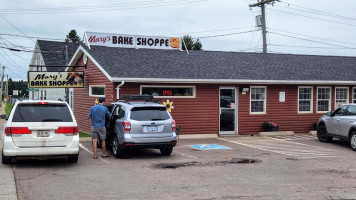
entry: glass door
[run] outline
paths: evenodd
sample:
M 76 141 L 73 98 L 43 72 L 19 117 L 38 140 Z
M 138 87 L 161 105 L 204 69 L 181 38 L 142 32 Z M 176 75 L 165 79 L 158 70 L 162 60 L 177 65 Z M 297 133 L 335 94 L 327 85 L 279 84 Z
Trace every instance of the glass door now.
M 220 96 L 219 94 L 220 100 L 220 109 L 219 107 L 220 115 L 220 135 L 225 135 L 236 134 L 237 132 L 237 92 L 236 94 L 237 89 L 233 87 L 220 87 Z

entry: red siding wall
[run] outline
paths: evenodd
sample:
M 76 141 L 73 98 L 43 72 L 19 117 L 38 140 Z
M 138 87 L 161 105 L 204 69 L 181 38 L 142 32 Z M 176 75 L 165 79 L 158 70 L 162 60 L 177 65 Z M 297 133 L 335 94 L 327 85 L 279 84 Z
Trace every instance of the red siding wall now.
M 88 57 L 87 68 L 77 68 L 76 71 L 84 71 L 85 78 L 83 79 L 85 80 L 84 84 L 84 88 L 74 88 L 74 114 L 76 118 L 79 128 L 79 130 L 90 133 L 91 125 L 91 120 L 87 118 L 91 107 L 95 105 L 95 101 L 97 97 L 89 97 L 89 85 L 105 85 L 106 102 L 109 103 L 114 101 L 115 97 L 113 85 L 108 79 L 95 65 Z M 78 65 L 82 65 L 82 59 L 76 64 Z
M 177 125 L 181 127 L 180 134 L 217 134 L 219 130 L 219 87 L 216 85 L 199 85 L 193 85 L 196 86 L 196 98 L 168 98 L 173 104 L 174 108 L 171 113 L 172 117 L 176 120 Z M 126 83 L 120 90 L 120 95 L 125 94 L 140 94 L 140 84 L 132 83 Z M 166 102 L 167 98 L 160 98 L 162 102 Z M 191 84 L 182 85 L 180 86 L 193 86 Z M 173 84 L 166 84 L 169 85 L 175 85 Z M 148 85 L 154 85 L 153 83 Z

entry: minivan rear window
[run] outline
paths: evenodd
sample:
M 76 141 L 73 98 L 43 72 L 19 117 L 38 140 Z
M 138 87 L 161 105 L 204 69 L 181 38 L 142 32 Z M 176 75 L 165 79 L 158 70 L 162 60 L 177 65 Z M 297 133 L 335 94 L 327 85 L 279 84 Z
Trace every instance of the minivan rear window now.
M 129 117 L 133 120 L 142 121 L 155 121 L 171 119 L 165 107 L 136 107 L 132 109 L 131 110 L 131 117 Z
M 67 105 L 59 104 L 19 104 L 16 108 L 13 118 L 12 122 L 73 122 L 73 120 L 71 114 Z

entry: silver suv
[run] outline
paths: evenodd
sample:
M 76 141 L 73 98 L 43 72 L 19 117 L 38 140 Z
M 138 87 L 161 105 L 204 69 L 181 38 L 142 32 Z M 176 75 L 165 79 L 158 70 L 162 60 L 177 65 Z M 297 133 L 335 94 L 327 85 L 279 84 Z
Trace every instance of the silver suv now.
M 165 106 L 154 100 L 152 96 L 144 95 L 123 95 L 123 100 L 118 101 L 109 105 L 111 112 L 111 117 L 107 121 L 106 125 L 107 131 L 107 139 L 112 148 L 113 155 L 116 157 L 121 157 L 124 153 L 124 149 L 143 148 L 149 148 L 160 149 L 161 155 L 169 155 L 172 153 L 173 149 L 177 142 L 177 136 L 175 132 L 176 124 Z
M 353 151 L 356 151 L 356 104 L 345 104 L 337 109 L 333 112 L 328 112 L 323 116 L 319 119 L 317 133 L 318 139 L 322 142 L 331 142 L 334 137 L 346 141 L 350 142 L 350 145 Z

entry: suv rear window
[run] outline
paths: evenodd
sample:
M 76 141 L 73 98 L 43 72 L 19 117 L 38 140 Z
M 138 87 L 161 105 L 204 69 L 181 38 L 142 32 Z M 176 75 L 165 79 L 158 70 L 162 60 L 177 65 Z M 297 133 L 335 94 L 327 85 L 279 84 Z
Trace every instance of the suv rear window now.
M 155 121 L 171 119 L 165 107 L 136 107 L 131 109 L 131 118 L 132 120 L 143 121 Z
M 16 109 L 13 118 L 12 122 L 73 122 L 73 120 L 70 112 L 68 106 L 60 104 L 19 104 Z

